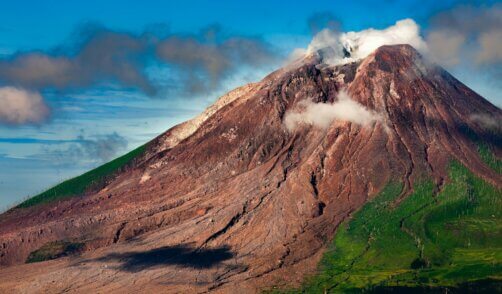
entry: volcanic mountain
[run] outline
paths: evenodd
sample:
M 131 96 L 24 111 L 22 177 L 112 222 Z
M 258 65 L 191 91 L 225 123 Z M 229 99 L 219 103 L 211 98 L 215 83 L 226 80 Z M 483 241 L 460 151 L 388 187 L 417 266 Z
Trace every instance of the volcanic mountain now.
M 501 154 L 500 125 L 502 111 L 464 85 L 440 67 L 427 61 L 410 45 L 381 46 L 364 60 L 333 66 L 324 64 L 321 51 L 266 76 L 262 81 L 238 88 L 223 96 L 198 117 L 174 127 L 129 155 L 78 178 L 78 182 L 64 183 L 0 215 L 0 291 L 36 292 L 42 289 L 48 292 L 128 292 L 160 290 L 167 292 L 255 292 L 274 287 L 298 287 L 306 276 L 315 276 L 323 267 L 317 266 L 323 255 L 334 250 L 330 244 L 339 229 L 365 212 L 360 210 L 375 201 L 394 184 L 395 195 L 381 210 L 390 211 L 416 198 L 422 184 L 426 182 L 431 192 L 426 196 L 428 207 L 441 206 L 442 198 L 459 179 L 452 176 L 452 163 L 471 177 L 500 195 L 502 175 L 485 160 L 489 157 L 498 165 Z M 302 117 L 309 105 L 336 107 L 342 92 L 361 111 L 350 118 L 333 116 L 324 127 Z M 410 270 L 434 268 L 436 261 L 427 258 L 427 240 L 418 238 L 406 224 L 405 218 L 424 210 L 424 206 L 400 218 L 402 232 L 419 250 Z M 500 259 L 491 259 L 492 267 L 482 279 L 501 277 Z M 499 230 L 490 244 L 494 252 L 501 252 Z M 488 217 L 500 229 L 501 214 L 495 210 Z M 297 119 L 295 127 L 287 127 L 284 120 L 293 113 Z M 84 185 L 79 193 L 63 190 L 68 186 Z M 366 251 L 378 235 L 379 230 L 369 235 Z M 360 121 L 360 115 L 372 115 L 370 120 Z M 477 186 L 473 185 L 469 196 L 475 197 Z M 501 204 L 497 196 L 491 207 Z

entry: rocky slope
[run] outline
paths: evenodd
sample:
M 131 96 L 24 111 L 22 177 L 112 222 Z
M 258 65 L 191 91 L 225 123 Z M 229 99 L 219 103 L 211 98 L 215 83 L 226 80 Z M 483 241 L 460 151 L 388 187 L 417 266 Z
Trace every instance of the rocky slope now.
M 88 291 L 93 290 L 123 292 L 158 288 L 168 292 L 230 291 L 234 289 L 251 292 L 274 285 L 292 285 L 301 281 L 304 275 L 313 272 L 325 246 L 332 237 L 338 225 L 391 182 L 402 182 L 404 187 L 398 198 L 402 199 L 411 193 L 413 184 L 428 176 L 433 178 L 438 190 L 448 181 L 447 168 L 451 159 L 458 160 L 476 174 L 497 187 L 502 187 L 502 177 L 483 163 L 477 151 L 479 141 L 488 144 L 497 155 L 501 154 L 500 133 L 489 129 L 479 117 L 501 122 L 502 111 L 465 86 L 441 68 L 426 62 L 410 45 L 382 46 L 368 57 L 358 62 L 337 66 L 324 66 L 321 55 L 313 55 L 289 67 L 274 72 L 260 82 L 239 88 L 224 96 L 199 117 L 171 129 L 148 144 L 147 151 L 131 165 L 116 175 L 103 189 L 64 201 L 22 209 L 14 209 L 0 216 L 0 291 L 11 289 L 30 292 L 42 288 L 48 291 Z M 326 130 L 306 123 L 288 131 L 283 122 L 286 112 L 298 110 L 306 99 L 319 103 L 334 103 L 342 90 L 367 109 L 379 115 L 378 121 L 365 125 L 335 119 Z M 33 251 L 49 243 L 63 240 L 84 244 L 82 254 L 40 263 L 22 265 Z

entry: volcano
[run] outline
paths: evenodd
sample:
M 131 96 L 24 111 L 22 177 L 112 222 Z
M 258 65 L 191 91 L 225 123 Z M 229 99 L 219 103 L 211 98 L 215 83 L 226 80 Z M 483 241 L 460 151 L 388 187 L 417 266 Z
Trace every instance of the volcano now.
M 309 278 L 337 268 L 330 265 L 326 254 L 343 246 L 331 242 L 348 223 L 354 229 L 370 204 L 385 203 L 380 209 L 391 212 L 415 199 L 423 186 L 428 186 L 424 205 L 398 218 L 399 233 L 410 242 L 412 256 L 405 272 L 433 270 L 452 263 L 441 263 L 427 248 L 443 248 L 437 242 L 439 234 L 425 233 L 430 239 L 420 238 L 407 221 L 421 211 L 448 203 L 444 195 L 460 195 L 466 191 L 473 203 L 484 203 L 475 184 L 451 192 L 453 184 L 480 183 L 498 196 L 489 201 L 496 210 L 486 214 L 486 220 L 493 230 L 485 229 L 491 241 L 475 248 L 495 254 L 485 256 L 487 273 L 437 285 L 450 286 L 478 279 L 501 277 L 501 241 L 499 208 L 502 177 L 496 165 L 500 166 L 501 146 L 500 125 L 502 111 L 464 85 L 440 67 L 427 61 L 410 45 L 381 46 L 363 60 L 335 66 L 325 65 L 320 51 L 272 73 L 259 82 L 240 87 L 223 96 L 197 117 L 170 129 L 130 155 L 97 179 L 91 172 L 79 177 L 80 193 L 65 192 L 64 183 L 0 215 L 0 291 L 37 292 L 131 292 L 142 291 L 187 292 L 257 292 L 268 289 L 299 288 Z M 333 115 L 323 127 L 305 118 L 305 105 L 337 107 L 342 93 L 361 111 L 348 117 Z M 375 224 L 365 222 L 364 228 L 382 226 L 369 233 L 365 252 L 373 252 L 371 247 L 394 218 L 381 216 Z M 452 239 L 468 231 L 471 222 L 458 227 L 455 221 L 438 222 L 438 229 L 451 228 Z M 386 252 L 368 258 L 367 268 L 386 254 L 403 259 L 390 246 Z M 377 202 L 391 184 L 394 197 L 386 202 Z M 470 249 L 481 238 L 473 233 L 469 246 L 462 243 L 456 247 Z M 294 127 L 287 127 L 284 120 L 293 113 L 297 119 Z M 355 254 L 338 252 L 336 263 Z M 459 177 L 452 171 L 452 161 L 456 171 L 465 169 L 465 176 Z M 446 214 L 446 210 L 428 215 L 427 220 Z M 326 291 L 328 277 L 319 285 Z M 354 257 L 348 267 L 359 264 Z M 337 282 L 328 288 L 333 290 L 341 283 Z M 369 113 L 372 119 L 359 120 Z M 345 269 L 334 277 L 344 276 Z M 354 242 L 352 249 L 356 250 L 359 243 Z M 351 230 L 344 230 L 346 239 Z M 425 284 L 435 284 L 433 278 Z

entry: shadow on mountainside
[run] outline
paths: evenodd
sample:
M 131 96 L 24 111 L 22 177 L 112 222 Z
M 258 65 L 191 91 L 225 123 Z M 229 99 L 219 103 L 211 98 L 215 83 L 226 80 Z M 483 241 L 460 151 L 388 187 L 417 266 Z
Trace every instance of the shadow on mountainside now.
M 369 293 L 373 293 L 377 294 L 384 293 L 405 293 L 416 294 L 435 293 L 439 294 L 448 293 L 458 294 L 479 293 L 501 293 L 502 289 L 502 282 L 498 280 L 490 279 L 481 280 L 466 282 L 460 284 L 456 286 L 446 287 L 431 287 L 423 285 L 411 286 L 387 286 L 380 286 L 369 289 L 364 292 Z
M 154 249 L 147 251 L 130 252 L 122 253 L 112 253 L 97 260 L 102 262 L 111 261 L 121 261 L 122 263 L 119 267 L 120 270 L 131 272 L 138 272 L 147 269 L 165 266 L 174 265 L 199 269 L 205 269 L 213 267 L 233 257 L 234 255 L 227 246 L 207 249 L 196 249 L 186 245 L 177 245 L 173 246 L 167 246 Z

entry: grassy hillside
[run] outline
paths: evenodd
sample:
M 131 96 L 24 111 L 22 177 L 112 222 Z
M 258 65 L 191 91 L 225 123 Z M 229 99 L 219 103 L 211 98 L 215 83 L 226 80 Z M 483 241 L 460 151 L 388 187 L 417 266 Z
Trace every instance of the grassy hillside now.
M 24 208 L 44 203 L 55 201 L 74 196 L 77 196 L 94 187 L 98 187 L 102 184 L 117 171 L 128 164 L 135 158 L 142 154 L 145 151 L 146 145 L 143 145 L 122 156 L 92 170 L 74 178 L 65 181 L 53 187 L 48 190 L 25 201 L 18 205 L 16 208 Z
M 67 241 L 57 241 L 51 242 L 46 244 L 37 250 L 31 253 L 27 258 L 26 263 L 31 263 L 44 261 L 49 260 L 56 259 L 60 257 L 66 256 L 78 253 L 83 249 L 84 245 L 83 243 L 75 243 Z
M 401 190 L 401 184 L 389 184 L 380 195 L 367 204 L 348 221 L 341 225 L 332 244 L 325 254 L 319 267 L 319 273 L 315 276 L 308 278 L 301 290 L 294 290 L 290 292 L 316 293 L 333 292 L 356 292 L 367 291 L 371 292 L 406 291 L 433 291 L 444 292 L 444 288 L 475 289 L 476 292 L 489 291 L 502 291 L 502 192 L 474 175 L 466 168 L 458 162 L 453 162 L 450 169 L 450 182 L 446 183 L 439 194 L 434 195 L 434 185 L 428 180 L 413 187 L 415 192 L 396 206 L 395 201 Z M 501 166 L 500 163 L 492 162 L 491 167 Z M 485 158 L 494 161 L 495 157 Z
M 478 151 L 480 156 L 483 161 L 495 171 L 500 174 L 502 174 L 502 160 L 498 160 L 495 156 L 491 151 L 489 146 L 487 144 L 481 143 L 482 144 L 478 144 Z

